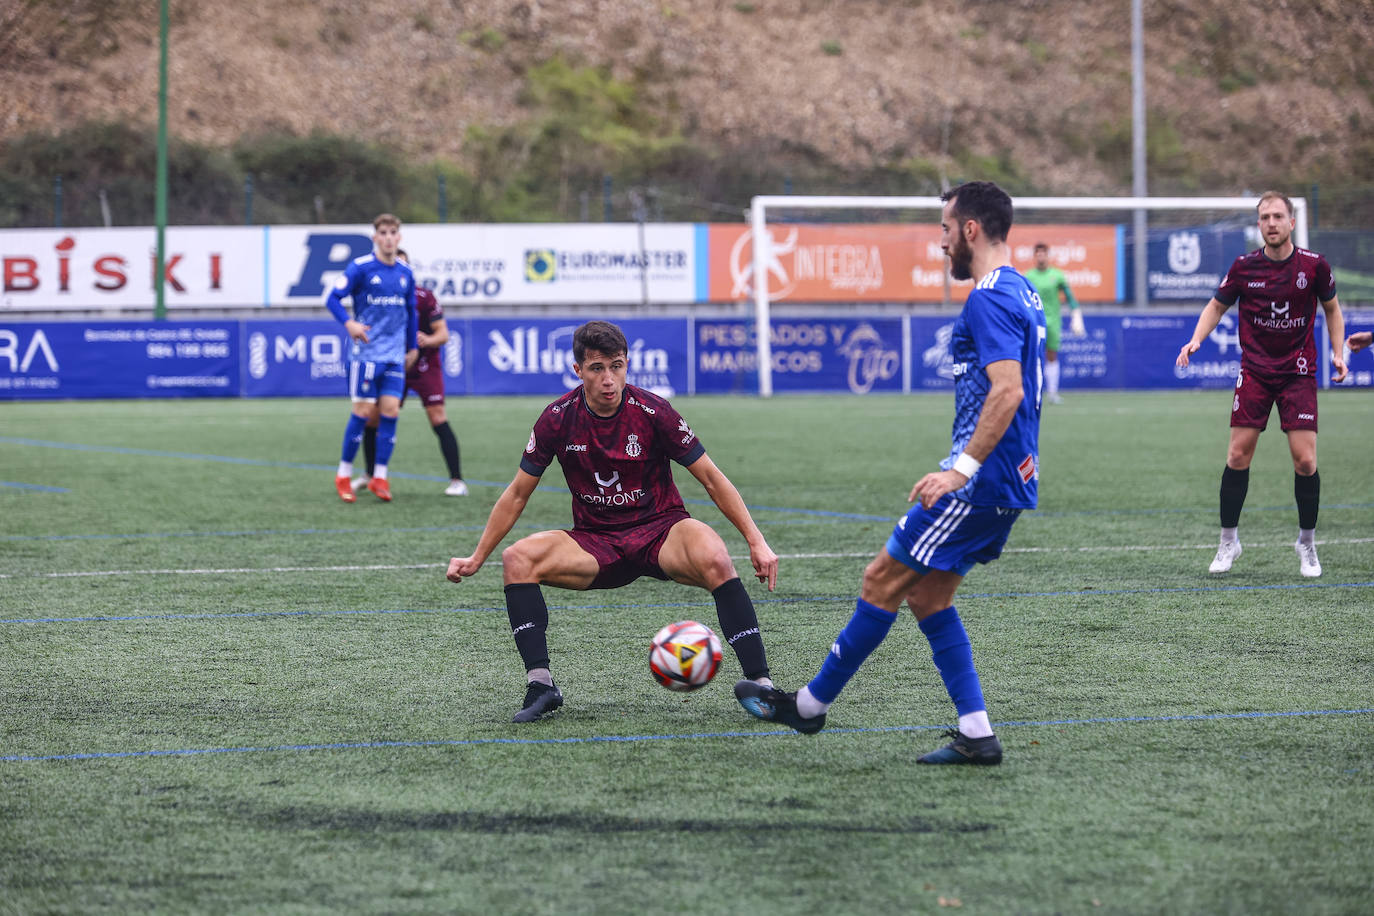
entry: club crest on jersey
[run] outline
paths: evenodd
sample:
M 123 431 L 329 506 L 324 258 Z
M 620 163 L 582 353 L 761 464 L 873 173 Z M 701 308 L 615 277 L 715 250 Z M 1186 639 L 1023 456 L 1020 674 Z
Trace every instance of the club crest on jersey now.
M 1016 467 L 1024 484 L 1029 484 L 1032 479 L 1036 477 L 1036 469 L 1033 455 L 1027 454 L 1026 458 Z
M 638 457 L 642 452 L 642 445 L 639 443 L 637 434 L 629 434 L 624 449 L 625 453 L 630 457 Z
M 1299 271 L 1297 275 L 1295 285 L 1299 290 L 1306 289 L 1309 284 L 1304 271 Z

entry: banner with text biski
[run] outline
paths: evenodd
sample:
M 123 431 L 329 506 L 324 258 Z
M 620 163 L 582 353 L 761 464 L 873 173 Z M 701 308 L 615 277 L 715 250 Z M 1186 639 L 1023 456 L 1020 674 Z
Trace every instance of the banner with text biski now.
M 240 396 L 238 322 L 65 322 L 0 324 L 0 400 L 186 397 L 233 397 Z
M 54 311 L 68 309 L 152 309 L 155 302 L 156 256 L 156 229 L 136 228 L 30 229 L 0 231 L 0 269 L 3 273 L 0 310 Z M 164 263 L 164 304 L 170 309 L 190 308 L 213 309 L 263 305 L 264 299 L 264 228 L 170 227 L 165 232 Z
M 773 388 L 777 392 L 827 392 L 865 394 L 872 392 L 902 392 L 903 318 L 845 318 L 794 319 L 775 318 L 772 322 L 770 340 Z M 756 325 L 752 319 L 698 320 L 695 324 L 696 372 L 696 393 L 758 393 L 758 359 Z
M 497 394 L 549 395 L 551 399 L 582 384 L 574 370 L 572 335 L 584 318 L 523 320 L 503 319 L 465 319 L 468 358 L 464 376 L 465 392 L 476 395 Z M 629 348 L 627 382 L 669 398 L 689 393 L 687 319 L 612 319 L 624 332 Z

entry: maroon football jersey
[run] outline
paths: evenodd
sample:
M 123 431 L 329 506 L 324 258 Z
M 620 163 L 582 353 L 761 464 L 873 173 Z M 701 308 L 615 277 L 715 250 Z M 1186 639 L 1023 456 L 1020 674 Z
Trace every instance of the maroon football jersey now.
M 420 332 L 431 335 L 435 326 L 445 320 L 442 309 L 432 291 L 417 284 L 415 288 L 418 323 L 417 327 Z M 421 358 L 437 354 L 439 347 L 422 347 L 419 351 Z
M 581 386 L 547 406 L 535 424 L 519 466 L 528 473 L 539 477 L 556 457 L 572 494 L 573 527 L 590 530 L 618 529 L 647 521 L 669 510 L 683 510 L 683 502 L 673 480 L 670 460 L 687 467 L 706 451 L 694 433 L 667 400 L 642 389 L 626 385 L 620 409 L 611 417 L 598 417 L 586 405 Z
M 1239 301 L 1238 317 L 1243 369 L 1273 374 L 1315 375 L 1318 368 L 1316 348 L 1314 344 L 1314 323 L 1319 302 L 1328 301 L 1337 295 L 1331 267 L 1322 255 L 1295 246 L 1293 253 L 1283 261 L 1273 261 L 1260 249 L 1238 257 L 1216 291 L 1215 299 L 1228 306 Z

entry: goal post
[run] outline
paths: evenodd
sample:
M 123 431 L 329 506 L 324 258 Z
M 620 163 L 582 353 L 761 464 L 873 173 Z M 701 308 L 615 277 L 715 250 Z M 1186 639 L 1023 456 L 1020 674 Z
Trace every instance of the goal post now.
M 755 320 L 759 396 L 773 396 L 773 371 L 771 335 L 773 302 L 769 286 L 769 273 L 779 267 L 769 220 L 771 215 L 784 211 L 807 212 L 808 218 L 788 221 L 802 225 L 819 220 L 809 214 L 819 211 L 929 212 L 929 223 L 937 223 L 943 203 L 938 196 L 759 195 L 751 198 L 750 226 L 753 248 L 752 279 Z M 1022 223 L 1022 213 L 1057 214 L 1090 213 L 1094 222 L 1120 222 L 1116 215 L 1142 210 L 1152 214 L 1171 212 L 1178 214 L 1223 214 L 1232 219 L 1246 213 L 1252 215 L 1246 227 L 1254 227 L 1253 216 L 1259 197 L 1255 196 L 1232 197 L 1013 197 L 1017 217 L 1012 230 Z M 1308 205 L 1304 197 L 1292 198 L 1295 219 L 1294 242 L 1298 247 L 1308 247 Z

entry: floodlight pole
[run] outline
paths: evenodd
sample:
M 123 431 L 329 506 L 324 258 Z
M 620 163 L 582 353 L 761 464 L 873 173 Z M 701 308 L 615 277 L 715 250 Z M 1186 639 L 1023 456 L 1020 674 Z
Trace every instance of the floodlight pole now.
M 154 319 L 161 320 L 166 319 L 165 290 L 165 240 L 167 216 L 167 112 L 169 0 L 160 0 L 160 45 L 155 206 L 156 238 L 155 272 L 154 279 L 155 300 Z
M 1147 197 L 1146 122 L 1143 23 L 1143 0 L 1132 0 L 1131 9 L 1132 31 L 1132 73 L 1133 197 L 1140 198 Z M 1143 208 L 1134 211 L 1133 227 L 1134 235 L 1134 291 L 1135 307 L 1143 309 L 1148 305 L 1148 284 L 1147 213 Z

